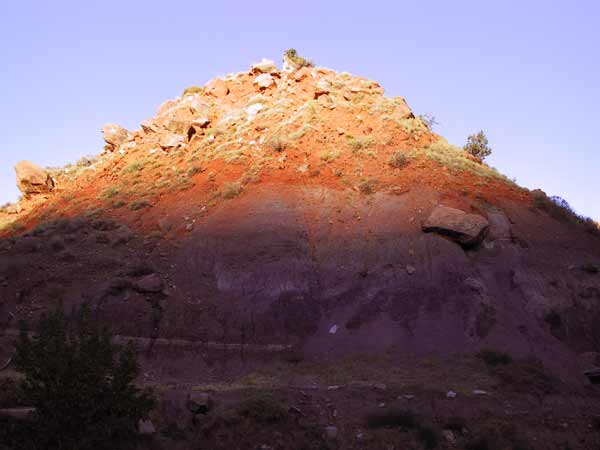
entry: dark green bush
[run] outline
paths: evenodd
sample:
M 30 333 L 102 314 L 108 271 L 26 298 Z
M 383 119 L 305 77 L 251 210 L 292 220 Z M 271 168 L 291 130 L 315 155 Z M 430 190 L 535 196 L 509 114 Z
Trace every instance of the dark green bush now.
M 242 417 L 248 418 L 260 423 L 275 423 L 287 417 L 288 411 L 286 407 L 283 404 L 272 397 L 267 395 L 254 395 L 247 398 L 235 407 L 235 413 Z
M 465 151 L 473 156 L 474 156 L 483 160 L 492 153 L 492 149 L 488 146 L 488 139 L 483 131 L 477 132 L 479 133 L 468 136 L 467 143 L 464 147 Z
M 39 322 L 35 336 L 28 333 L 27 327 L 22 325 L 14 366 L 25 376 L 20 386 L 24 395 L 36 410 L 30 425 L 32 429 L 31 438 L 35 440 L 35 449 L 40 450 L 60 449 L 65 450 L 98 450 L 119 448 L 119 444 L 135 439 L 138 421 L 147 416 L 155 402 L 149 392 L 140 390 L 133 384 L 140 370 L 133 347 L 123 348 L 112 343 L 110 334 L 91 319 L 89 311 L 85 306 L 78 312 L 76 324 L 69 327 L 66 318 L 61 309 L 57 309 Z

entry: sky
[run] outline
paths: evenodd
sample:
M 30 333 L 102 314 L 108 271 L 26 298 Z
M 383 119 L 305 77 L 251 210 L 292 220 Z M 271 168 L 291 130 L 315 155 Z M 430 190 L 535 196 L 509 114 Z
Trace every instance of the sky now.
M 60 166 L 102 150 L 101 125 L 112 121 L 132 130 L 152 115 L 164 100 L 176 97 L 189 85 L 201 85 L 213 77 L 243 70 L 264 57 L 280 62 L 283 50 L 292 47 L 322 66 L 378 80 L 389 96 L 404 96 L 416 114 L 432 114 L 440 124 L 434 129 L 454 144 L 463 146 L 469 134 L 484 129 L 494 153 L 487 162 L 523 186 L 566 198 L 577 212 L 600 220 L 600 203 L 595 196 L 600 192 L 600 150 L 597 137 L 600 124 L 600 2 L 594 1 L 420 1 L 226 1 L 99 1 L 5 1 L 0 19 L 0 204 L 18 197 L 13 166 L 23 158 L 45 166 Z

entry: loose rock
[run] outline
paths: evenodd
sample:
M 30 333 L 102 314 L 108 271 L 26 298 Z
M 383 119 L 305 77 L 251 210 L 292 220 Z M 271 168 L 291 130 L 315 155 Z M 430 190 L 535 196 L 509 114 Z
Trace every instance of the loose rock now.
M 463 211 L 453 208 L 443 206 L 439 206 L 433 210 L 429 217 L 422 226 L 423 231 L 428 232 L 434 232 L 448 237 L 459 244 L 464 247 L 472 247 L 477 245 L 484 239 L 489 227 L 488 221 L 484 217 L 474 214 L 468 214 Z
M 104 139 L 106 144 L 105 147 L 105 151 L 109 151 L 111 152 L 127 141 L 128 137 L 128 131 L 124 128 L 116 124 L 109 123 L 103 126 L 101 130 Z
M 209 409 L 211 400 L 209 394 L 201 392 L 193 391 L 189 393 L 188 398 L 187 406 L 188 410 L 194 414 L 206 414 Z
M 17 181 L 17 185 L 20 191 L 25 195 L 45 193 L 52 191 L 54 188 L 54 182 L 49 173 L 41 167 L 29 161 L 21 161 L 16 164 L 15 169 Z

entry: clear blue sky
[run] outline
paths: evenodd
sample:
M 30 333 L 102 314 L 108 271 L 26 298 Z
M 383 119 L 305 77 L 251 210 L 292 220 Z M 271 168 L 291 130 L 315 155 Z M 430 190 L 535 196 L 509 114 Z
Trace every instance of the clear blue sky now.
M 462 145 L 470 132 L 485 129 L 494 152 L 488 162 L 523 185 L 565 197 L 578 212 L 600 219 L 600 175 L 600 151 L 597 134 L 600 129 L 600 7 L 597 1 L 390 1 L 223 1 L 41 1 L 5 1 L 0 16 L 0 202 L 16 199 L 13 164 L 23 158 L 45 165 L 61 165 L 102 149 L 100 126 L 113 121 L 134 130 L 144 118 L 152 117 L 158 104 L 177 95 L 188 85 L 202 84 L 214 76 L 246 69 L 252 61 L 265 57 L 279 61 L 284 49 L 292 47 L 324 66 L 379 80 L 389 96 L 403 95 L 417 114 L 432 113 L 441 124 L 436 130 L 453 143 Z

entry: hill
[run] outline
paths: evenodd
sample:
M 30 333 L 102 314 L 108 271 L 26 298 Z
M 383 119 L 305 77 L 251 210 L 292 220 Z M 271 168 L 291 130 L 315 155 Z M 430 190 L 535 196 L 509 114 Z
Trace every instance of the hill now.
M 65 168 L 47 170 L 25 163 L 18 170 L 23 198 L 0 213 L 3 229 L 0 244 L 0 323 L 4 330 L 3 352 L 10 354 L 9 342 L 19 320 L 33 320 L 61 299 L 67 311 L 84 302 L 92 306 L 96 319 L 110 324 L 120 339 L 136 341 L 144 351 L 144 383 L 157 386 L 166 397 L 156 423 L 184 422 L 187 439 L 196 439 L 177 400 L 180 389 L 208 391 L 225 407 L 249 389 L 267 390 L 303 413 L 317 428 L 336 427 L 338 448 L 381 448 L 383 444 L 420 446 L 418 434 L 364 430 L 368 409 L 408 408 L 446 432 L 440 446 L 468 445 L 487 433 L 492 418 L 500 435 L 527 419 L 526 435 L 533 448 L 551 448 L 557 440 L 573 448 L 590 448 L 600 437 L 590 431 L 597 408 L 597 391 L 583 372 L 600 365 L 600 241 L 597 228 L 539 190 L 530 192 L 433 132 L 425 118 L 415 115 L 402 97 L 389 98 L 375 81 L 310 66 L 281 71 L 270 61 L 262 61 L 247 71 L 212 80 L 204 86 L 187 88 L 181 97 L 166 102 L 134 132 L 109 123 L 103 130 L 106 146 L 102 154 Z M 209 428 L 207 442 L 215 448 L 255 448 L 243 440 L 225 444 Z M 251 443 L 286 449 L 285 439 L 260 434 L 260 426 Z M 446 422 L 458 414 L 469 423 L 454 430 Z

